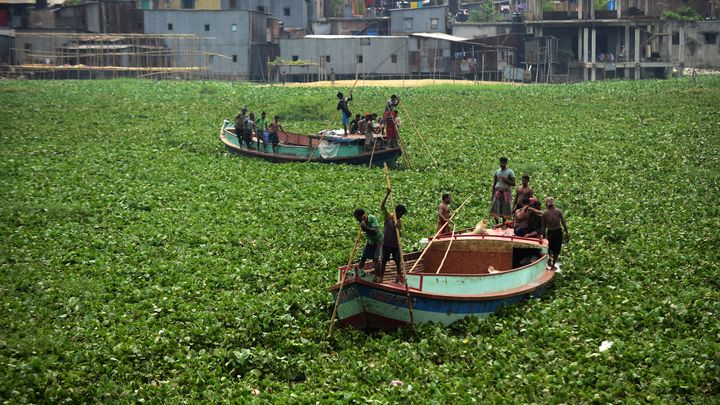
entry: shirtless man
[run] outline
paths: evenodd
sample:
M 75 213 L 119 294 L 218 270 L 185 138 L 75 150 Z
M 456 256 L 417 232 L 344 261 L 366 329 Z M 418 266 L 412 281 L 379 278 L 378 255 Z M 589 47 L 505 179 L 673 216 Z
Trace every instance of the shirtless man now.
M 451 213 L 450 207 L 451 199 L 451 193 L 444 193 L 442 196 L 442 201 L 439 205 L 437 209 L 438 217 L 438 221 L 436 229 L 436 233 L 439 231 L 440 234 L 450 232 L 449 223 L 450 225 Z
M 513 205 L 513 209 L 516 210 L 519 208 L 517 203 L 521 203 L 525 201 L 525 199 L 529 199 L 534 197 L 534 193 L 533 189 L 529 185 L 529 179 L 530 181 L 529 175 L 526 174 L 522 176 L 522 185 L 517 188 Z
M 543 235 L 548 239 L 551 258 L 550 266 L 555 270 L 558 257 L 560 253 L 563 242 L 563 230 L 564 232 L 564 240 L 565 242 L 569 241 L 569 234 L 566 221 L 563 214 L 562 210 L 555 208 L 554 199 L 548 196 L 545 200 L 546 209 L 543 213 L 542 217 L 543 221 Z

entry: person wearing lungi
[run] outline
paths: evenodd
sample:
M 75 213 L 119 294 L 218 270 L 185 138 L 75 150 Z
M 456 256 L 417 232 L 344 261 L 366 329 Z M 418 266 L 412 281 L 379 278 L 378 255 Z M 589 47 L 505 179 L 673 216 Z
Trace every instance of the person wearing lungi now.
M 512 209 L 511 205 L 512 187 L 515 186 L 515 176 L 513 171 L 507 167 L 508 160 L 505 156 L 499 159 L 500 168 L 496 170 L 493 177 L 492 196 L 492 204 L 490 212 L 494 219 L 496 226 L 500 220 L 508 220 L 512 218 Z

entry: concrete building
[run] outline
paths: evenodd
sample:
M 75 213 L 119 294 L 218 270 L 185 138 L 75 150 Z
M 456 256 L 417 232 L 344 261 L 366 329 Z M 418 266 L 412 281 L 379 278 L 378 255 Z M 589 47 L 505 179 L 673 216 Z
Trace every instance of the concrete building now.
M 559 52 L 572 53 L 582 80 L 594 80 L 604 77 L 644 78 L 649 77 L 669 77 L 673 64 L 671 56 L 671 38 L 663 29 L 664 23 L 659 17 L 668 7 L 658 2 L 645 0 L 616 0 L 615 10 L 596 10 L 594 0 L 558 1 L 559 6 L 553 11 L 545 10 L 543 0 L 529 0 L 526 27 L 536 37 L 555 37 L 559 39 Z
M 317 7 L 316 0 L 220 0 L 221 4 L 221 9 L 228 10 L 253 10 L 268 13 L 281 20 L 283 24 L 283 28 L 308 28 L 311 22 L 317 20 Z
M 310 61 L 314 65 L 297 68 L 288 65 L 283 72 L 291 76 L 309 74 L 322 78 L 333 69 L 337 78 L 353 78 L 357 77 L 376 78 L 398 78 L 409 72 L 409 66 L 407 46 L 408 38 L 404 36 L 348 36 L 326 35 L 309 35 L 300 39 L 280 39 L 281 59 L 289 61 Z
M 202 10 L 144 10 L 144 23 L 146 34 L 192 34 L 206 38 L 205 52 L 209 55 L 208 68 L 214 76 L 258 80 L 267 79 L 267 61 L 274 60 L 278 53 L 279 21 L 268 14 L 256 11 Z
M 284 28 L 300 28 L 305 29 L 309 27 L 311 21 L 316 20 L 319 7 L 318 0 L 139 0 L 139 8 L 146 10 L 154 9 L 177 10 L 238 10 L 257 11 L 269 14 L 281 20 Z
M 662 32 L 668 34 L 670 38 L 670 59 L 677 65 L 699 68 L 709 68 L 716 69 L 720 67 L 720 41 L 717 39 L 720 34 L 720 20 L 714 20 L 710 21 L 665 21 L 662 26 Z
M 427 32 L 448 33 L 448 5 L 434 6 L 419 8 L 414 8 L 394 9 L 390 10 L 390 31 L 391 35 L 403 35 L 420 32 Z

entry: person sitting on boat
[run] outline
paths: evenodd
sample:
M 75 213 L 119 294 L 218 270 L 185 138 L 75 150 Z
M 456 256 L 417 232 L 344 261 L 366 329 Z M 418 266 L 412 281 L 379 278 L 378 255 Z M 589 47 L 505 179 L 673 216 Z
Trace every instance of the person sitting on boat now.
M 374 215 L 366 214 L 364 210 L 358 207 L 354 212 L 354 216 L 359 223 L 361 230 L 366 234 L 366 244 L 363 250 L 358 266 L 356 276 L 358 276 L 360 270 L 364 269 L 366 260 L 371 259 L 373 262 L 375 272 L 373 273 L 378 274 L 379 270 L 381 247 L 383 240 L 383 233 L 380 229 L 378 220 Z
M 365 133 L 365 151 L 369 151 L 375 148 L 374 141 L 374 119 L 372 114 L 366 114 Z
M 530 213 L 527 208 L 530 203 L 528 198 L 526 198 L 520 202 L 519 206 L 517 206 L 514 212 L 514 218 L 513 222 L 514 234 L 518 236 L 524 236 L 527 232 L 528 221 Z
M 523 236 L 528 237 L 538 237 L 542 238 L 542 228 L 543 224 L 541 207 L 540 202 L 535 198 L 533 197 L 529 199 L 529 204 L 527 209 L 530 213 L 528 218 L 527 233 Z
M 383 119 L 386 138 L 388 147 L 393 148 L 397 147 L 398 143 L 398 136 L 397 132 L 396 123 L 397 111 L 389 111 L 383 114 Z
M 554 199 L 548 196 L 545 200 L 546 209 L 543 213 L 542 217 L 543 221 L 543 235 L 548 239 L 551 258 L 549 264 L 553 269 L 557 269 L 556 265 L 558 257 L 560 253 L 563 242 L 563 229 L 565 242 L 569 241 L 569 234 L 567 224 L 562 211 L 555 207 Z
M 534 197 L 534 193 L 533 189 L 529 185 L 530 176 L 526 174 L 521 177 L 522 185 L 517 188 L 513 205 L 513 209 L 516 210 L 528 204 L 522 204 L 525 199 L 529 199 Z M 517 203 L 521 203 L 520 207 Z
M 436 233 L 441 234 L 446 233 L 451 231 L 449 226 L 451 217 L 450 203 L 451 204 L 451 193 L 442 193 L 442 202 L 438 206 L 437 210 L 438 216 L 438 220 L 436 229 Z
M 364 135 L 366 130 L 367 124 L 366 118 L 369 114 L 370 113 L 365 113 L 360 119 L 358 122 L 358 129 L 357 133 L 362 134 Z
M 278 130 L 285 132 L 283 128 L 280 124 L 280 116 L 276 115 L 273 122 L 270 123 L 268 127 L 269 135 L 269 140 L 272 146 L 273 153 L 276 153 L 277 146 L 279 142 Z
M 494 173 L 492 191 L 492 206 L 490 212 L 494 218 L 497 226 L 501 219 L 506 220 L 512 219 L 511 196 L 511 189 L 515 184 L 515 176 L 513 171 L 507 167 L 508 160 L 505 156 L 499 159 L 500 168 Z
M 251 112 L 247 118 L 245 118 L 243 125 L 243 140 L 247 148 L 250 148 L 252 141 L 253 136 L 255 132 L 255 115 Z
M 393 94 L 390 99 L 386 102 L 386 105 L 385 112 L 388 112 L 395 111 L 395 107 L 399 106 L 400 99 L 397 95 Z
M 342 119 L 344 134 L 346 137 L 348 133 L 348 126 L 350 119 L 352 115 L 349 109 L 348 104 L 352 99 L 352 90 L 350 90 L 348 98 L 345 98 L 342 92 L 337 92 L 337 97 L 339 100 L 337 106 L 337 110 L 340 110 L 342 114 Z
M 356 113 L 355 118 L 355 119 L 350 122 L 350 133 L 353 134 L 357 134 L 359 131 L 359 123 L 361 119 L 361 115 Z
M 392 258 L 395 263 L 397 272 L 395 280 L 396 283 L 404 282 L 402 275 L 400 247 L 398 235 L 402 233 L 402 225 L 400 220 L 407 212 L 406 206 L 399 204 L 395 207 L 395 217 L 397 224 L 397 233 L 394 218 L 388 211 L 386 207 L 386 202 L 392 190 L 387 187 L 386 194 L 381 203 L 381 211 L 383 212 L 384 224 L 384 237 L 382 247 L 382 259 L 380 269 L 373 281 L 382 283 L 387 263 Z

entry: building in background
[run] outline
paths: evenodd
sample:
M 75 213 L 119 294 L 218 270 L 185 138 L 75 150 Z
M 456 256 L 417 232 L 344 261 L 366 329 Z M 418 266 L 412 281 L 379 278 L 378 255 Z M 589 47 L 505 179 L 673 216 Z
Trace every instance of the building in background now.
M 299 62 L 304 61 L 313 63 L 299 67 L 285 66 L 278 74 L 286 74 L 290 80 L 302 80 L 309 75 L 312 79 L 325 78 L 332 68 L 337 78 L 365 78 L 369 79 L 388 78 L 400 78 L 409 72 L 407 44 L 409 39 L 405 36 L 352 36 L 330 35 L 309 35 L 299 39 L 280 39 L 280 46 L 281 58 L 286 61 Z
M 144 10 L 144 22 L 145 32 L 149 34 L 189 34 L 204 38 L 205 42 L 204 51 L 208 54 L 207 68 L 214 77 L 224 77 L 236 79 L 265 80 L 267 75 L 267 62 L 274 60 L 279 53 L 278 45 L 279 35 L 279 20 L 264 12 L 243 10 L 234 11 L 228 10 Z

